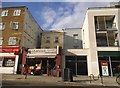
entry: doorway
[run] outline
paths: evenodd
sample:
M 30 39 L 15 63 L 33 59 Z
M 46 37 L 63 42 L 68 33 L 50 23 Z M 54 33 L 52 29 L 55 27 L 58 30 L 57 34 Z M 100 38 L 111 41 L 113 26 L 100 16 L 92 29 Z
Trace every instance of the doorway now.
M 87 57 L 85 56 L 66 56 L 66 68 L 68 68 L 72 69 L 73 75 L 88 75 L 87 66 Z

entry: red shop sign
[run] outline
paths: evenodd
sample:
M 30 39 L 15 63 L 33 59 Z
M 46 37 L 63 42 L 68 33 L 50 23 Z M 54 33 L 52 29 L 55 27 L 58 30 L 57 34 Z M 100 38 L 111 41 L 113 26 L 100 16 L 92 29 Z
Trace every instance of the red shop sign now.
M 106 62 L 101 62 L 101 66 L 108 66 L 108 63 Z

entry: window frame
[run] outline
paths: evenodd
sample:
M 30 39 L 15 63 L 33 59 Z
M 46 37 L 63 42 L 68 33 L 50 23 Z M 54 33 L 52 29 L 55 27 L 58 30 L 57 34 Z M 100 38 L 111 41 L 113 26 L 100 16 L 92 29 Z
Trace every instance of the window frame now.
M 57 35 L 54 40 L 55 43 L 59 43 L 59 37 Z
M 0 37 L 0 45 L 3 45 L 3 37 Z
M 5 28 L 5 23 L 1 22 L 0 25 L 0 30 L 4 30 Z
M 8 58 L 4 58 L 2 65 L 2 67 L 13 67 L 15 66 L 15 58 Z M 11 62 L 9 61 L 8 60 L 11 59 L 11 61 L 12 63 L 7 63 L 7 62 Z M 10 64 L 11 64 L 13 65 L 10 66 Z M 8 64 L 9 64 L 9 65 L 5 65 Z M 6 59 L 7 59 L 7 60 L 6 60 Z
M 78 43 L 78 34 L 73 34 L 74 42 L 74 43 Z
M 17 38 L 16 37 L 9 37 L 8 44 L 9 45 L 16 45 L 17 43 Z M 15 41 L 14 39 L 15 38 Z M 10 39 L 11 39 L 11 40 L 10 41 Z
M 12 22 L 12 27 L 13 31 L 14 29 L 18 29 L 19 27 L 19 22 Z
M 50 37 L 48 35 L 46 38 L 46 43 L 50 43 Z
M 8 16 L 8 10 L 3 10 L 1 14 L 1 16 Z
M 21 10 L 17 10 L 19 9 L 15 10 L 14 9 L 13 16 L 20 16 L 21 14 Z

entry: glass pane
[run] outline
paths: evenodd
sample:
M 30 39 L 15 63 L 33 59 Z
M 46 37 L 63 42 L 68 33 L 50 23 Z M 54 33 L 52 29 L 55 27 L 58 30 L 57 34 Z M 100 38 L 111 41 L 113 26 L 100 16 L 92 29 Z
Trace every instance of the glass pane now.
M 15 58 L 4 58 L 3 65 L 3 66 L 7 67 L 11 67 L 14 66 L 15 60 Z
M 105 31 L 106 30 L 105 23 L 105 18 L 103 17 L 98 17 L 98 22 L 99 30 Z
M 109 46 L 115 46 L 115 36 L 113 32 L 108 32 L 108 38 Z
M 98 33 L 96 34 L 97 40 L 97 46 L 108 46 L 107 42 L 107 38 L 106 33 Z

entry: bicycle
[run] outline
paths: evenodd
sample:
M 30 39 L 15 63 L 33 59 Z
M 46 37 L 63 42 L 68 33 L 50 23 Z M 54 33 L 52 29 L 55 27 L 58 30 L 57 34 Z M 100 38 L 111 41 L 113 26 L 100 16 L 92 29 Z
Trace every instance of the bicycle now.
M 117 82 L 119 86 L 120 84 L 120 73 L 116 78 L 116 82 Z

